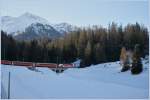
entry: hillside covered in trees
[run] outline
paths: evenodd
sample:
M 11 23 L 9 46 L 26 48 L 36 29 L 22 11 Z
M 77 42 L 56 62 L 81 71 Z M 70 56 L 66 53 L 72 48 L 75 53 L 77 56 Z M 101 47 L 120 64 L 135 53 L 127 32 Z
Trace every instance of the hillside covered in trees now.
M 6 35 L 8 34 L 2 31 L 1 32 L 1 59 L 4 60 L 16 60 L 23 61 L 36 62 L 57 63 L 69 63 L 74 61 L 78 59 L 81 59 L 81 67 L 90 66 L 88 65 L 120 60 L 119 59 L 121 50 L 123 46 L 127 48 L 129 50 L 133 50 L 135 45 L 138 44 L 140 45 L 140 51 L 143 57 L 149 53 L 149 36 L 148 29 L 143 25 L 138 24 L 140 23 L 133 24 L 129 24 L 123 27 L 122 25 L 117 25 L 117 24 L 113 22 L 113 23 L 109 24 L 108 28 L 103 28 L 105 27 L 94 25 L 96 26 L 80 28 L 77 30 L 68 34 L 66 34 L 66 36 L 56 39 L 40 38 L 42 39 L 27 41 L 19 41 L 14 39 L 11 35 Z

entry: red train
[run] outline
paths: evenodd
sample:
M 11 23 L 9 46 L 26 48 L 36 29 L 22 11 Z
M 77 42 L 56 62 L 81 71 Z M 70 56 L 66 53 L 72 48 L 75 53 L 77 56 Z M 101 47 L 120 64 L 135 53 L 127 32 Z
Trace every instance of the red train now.
M 12 61 L 5 60 L 1 60 L 1 64 L 10 65 L 12 65 Z
M 35 65 L 31 62 L 26 62 L 16 61 L 12 61 L 12 65 L 19 66 L 34 67 L 33 65 Z
M 22 66 L 29 67 L 42 67 L 55 68 L 59 68 L 57 67 L 63 68 L 61 67 L 66 68 L 73 68 L 76 66 L 73 64 L 62 64 L 48 63 L 37 63 L 29 62 L 15 61 L 1 60 L 1 64 L 8 65 Z
M 73 65 L 75 64 L 63 64 L 63 67 L 68 68 L 76 67 Z
M 49 63 L 35 63 L 35 66 L 38 67 L 45 67 L 52 68 L 56 68 L 57 66 L 57 64 Z

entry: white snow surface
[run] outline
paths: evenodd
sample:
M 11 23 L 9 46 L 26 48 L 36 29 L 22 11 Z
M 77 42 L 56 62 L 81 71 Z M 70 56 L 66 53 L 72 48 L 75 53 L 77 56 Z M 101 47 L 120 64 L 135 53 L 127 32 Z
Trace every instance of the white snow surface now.
M 60 98 L 93 98 L 110 99 L 108 98 L 115 99 L 146 99 L 148 98 L 149 90 L 149 79 L 148 75 L 149 71 L 149 64 L 148 60 L 143 60 L 143 64 L 144 66 L 143 71 L 141 74 L 137 75 L 132 75 L 130 71 L 124 72 L 120 72 L 121 67 L 119 63 L 120 62 L 113 62 L 95 65 L 85 68 L 74 68 L 65 70 L 63 73 L 57 74 L 49 69 L 47 68 L 37 68 L 39 72 L 28 70 L 27 68 L 19 66 L 1 65 L 2 75 L 2 83 L 3 87 L 1 88 L 4 88 L 7 95 L 8 83 L 8 72 L 11 72 L 11 83 L 10 94 L 10 98 L 15 99 L 39 99 Z

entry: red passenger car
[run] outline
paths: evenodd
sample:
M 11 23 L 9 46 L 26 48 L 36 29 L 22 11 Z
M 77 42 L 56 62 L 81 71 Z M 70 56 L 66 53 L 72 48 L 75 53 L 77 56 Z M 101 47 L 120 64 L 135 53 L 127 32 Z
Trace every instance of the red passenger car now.
M 16 66 L 24 66 L 29 67 L 33 67 L 33 63 L 31 62 L 25 62 L 17 61 L 13 61 L 12 64 Z
M 5 60 L 1 60 L 1 64 L 7 65 L 11 65 L 12 63 L 12 61 Z
M 56 68 L 57 66 L 57 64 L 51 63 L 36 63 L 35 66 L 38 67 L 45 67 L 52 68 Z
M 63 67 L 66 68 L 73 68 L 74 67 L 73 64 L 63 64 Z

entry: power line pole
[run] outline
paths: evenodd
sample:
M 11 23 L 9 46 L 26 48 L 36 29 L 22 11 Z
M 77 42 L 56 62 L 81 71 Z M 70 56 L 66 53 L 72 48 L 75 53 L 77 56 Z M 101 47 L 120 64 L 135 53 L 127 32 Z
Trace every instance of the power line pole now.
M 11 73 L 9 71 L 8 83 L 8 99 L 10 99 L 10 79 Z

